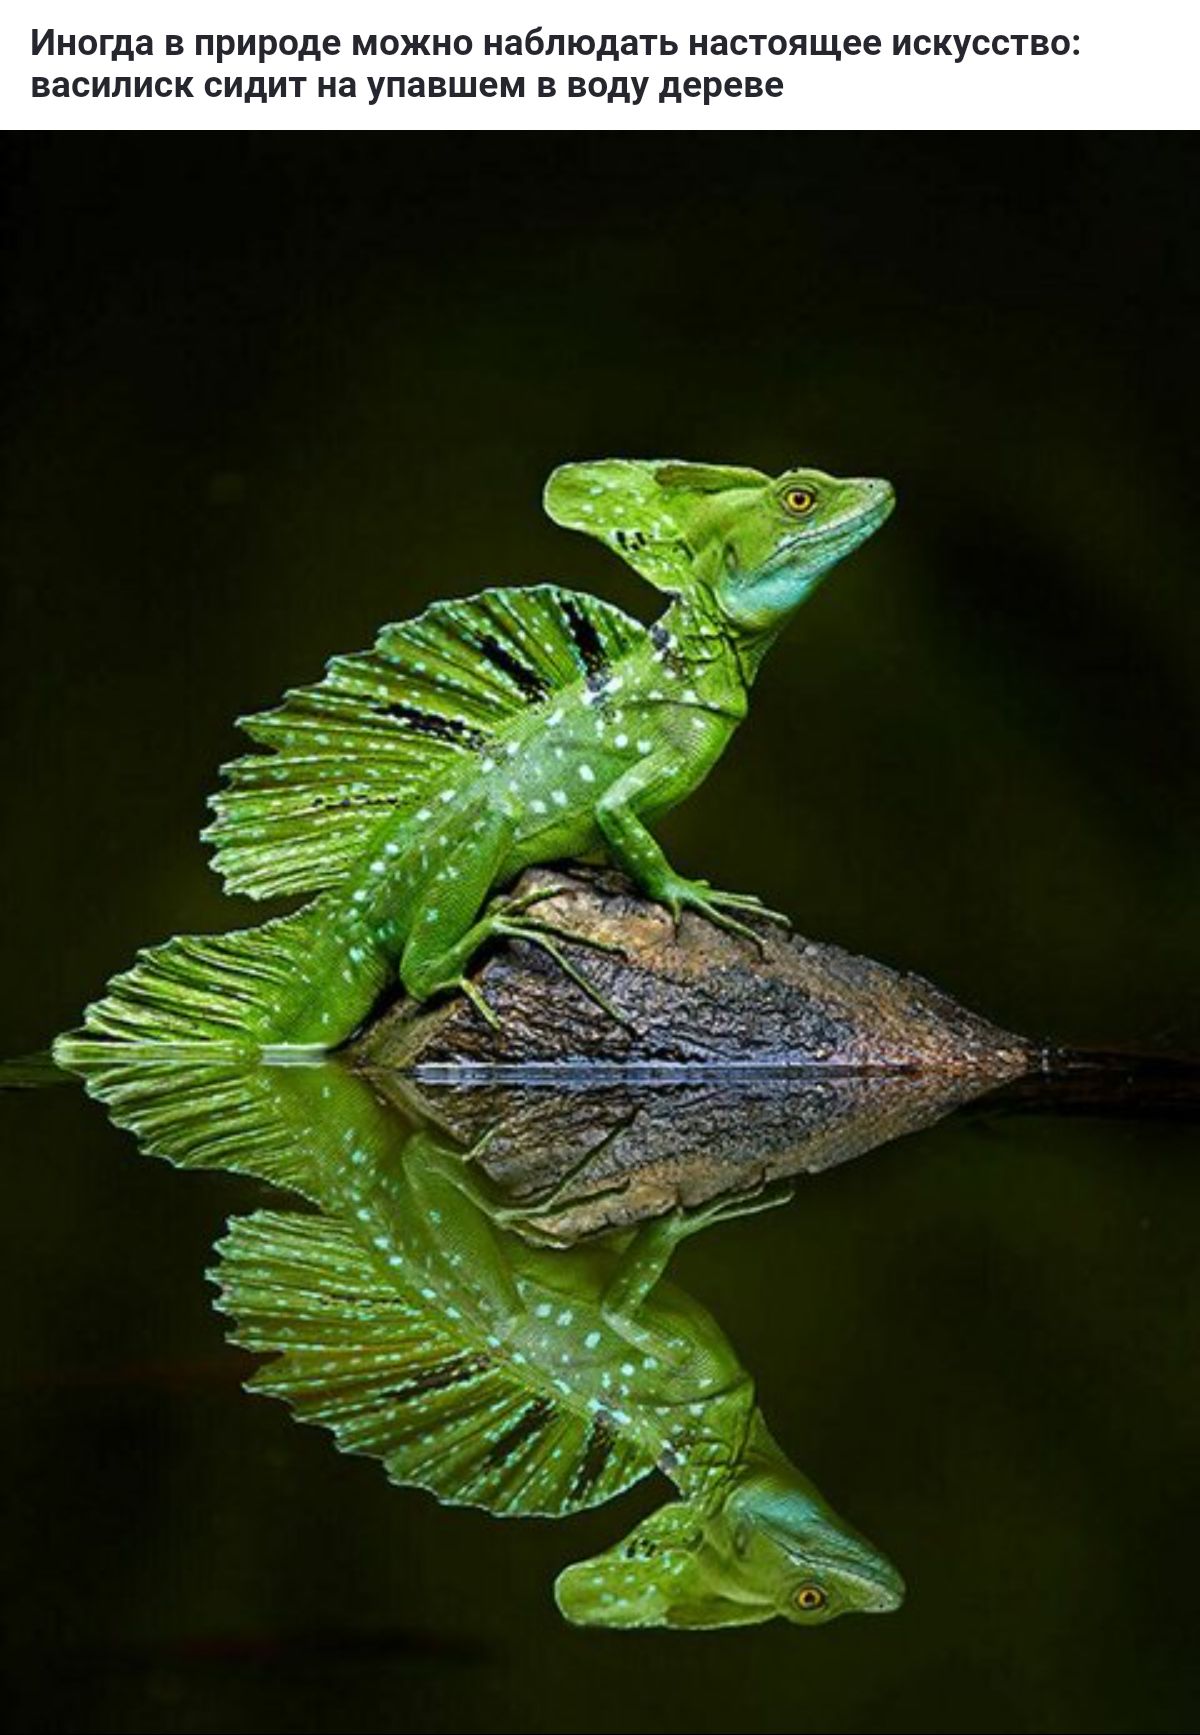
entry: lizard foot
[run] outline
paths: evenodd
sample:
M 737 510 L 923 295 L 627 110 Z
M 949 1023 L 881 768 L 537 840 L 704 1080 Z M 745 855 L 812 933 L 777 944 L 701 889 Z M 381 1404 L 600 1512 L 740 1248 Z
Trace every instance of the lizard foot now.
M 726 892 L 708 888 L 707 895 L 711 901 L 725 908 L 744 910 L 786 930 L 791 931 L 793 924 L 788 916 L 766 905 L 756 895 Z
M 683 909 L 692 909 L 716 926 L 754 944 L 761 955 L 765 955 L 765 944 L 761 935 L 730 911 L 743 910 L 768 920 L 791 927 L 786 917 L 763 906 L 757 898 L 747 894 L 727 893 L 712 889 L 706 880 L 674 876 L 660 888 L 656 888 L 652 895 L 671 912 L 677 931 Z
M 752 1215 L 790 1202 L 794 1195 L 794 1189 L 788 1181 L 769 1183 L 763 1171 L 750 1187 L 737 1194 L 723 1196 L 695 1206 L 677 1206 L 669 1218 L 675 1232 L 681 1239 L 717 1223 Z
M 477 1200 L 502 1227 L 519 1229 L 536 1225 L 536 1218 L 553 1215 L 571 1198 L 572 1190 L 580 1178 L 603 1154 L 613 1142 L 621 1137 L 637 1119 L 636 1113 L 625 1117 L 595 1144 L 589 1147 L 565 1167 L 556 1180 L 523 1196 L 519 1201 L 511 1201 L 489 1191 L 486 1199 Z M 630 1176 L 624 1175 L 614 1181 L 588 1191 L 579 1201 L 591 1205 L 596 1201 L 625 1194 L 629 1190 Z M 464 1156 L 471 1165 L 479 1167 L 496 1134 L 496 1127 L 489 1127 Z
M 563 951 L 559 941 L 588 947 L 595 950 L 625 955 L 619 946 L 533 919 L 520 917 L 500 916 L 492 923 L 492 933 L 497 936 L 521 939 L 541 947 L 591 1000 L 619 1024 L 629 1026 L 630 1022 L 608 999 L 570 960 Z

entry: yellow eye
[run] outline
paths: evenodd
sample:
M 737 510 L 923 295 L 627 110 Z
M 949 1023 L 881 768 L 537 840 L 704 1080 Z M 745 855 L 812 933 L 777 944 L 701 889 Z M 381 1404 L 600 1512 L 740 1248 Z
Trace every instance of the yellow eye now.
M 796 487 L 788 490 L 783 497 L 783 503 L 787 511 L 796 516 L 803 516 L 812 511 L 816 504 L 816 496 L 811 490 L 801 487 Z
M 803 1585 L 795 1593 L 793 1599 L 796 1607 L 805 1612 L 813 1612 L 824 1607 L 827 1599 L 824 1592 L 814 1585 Z

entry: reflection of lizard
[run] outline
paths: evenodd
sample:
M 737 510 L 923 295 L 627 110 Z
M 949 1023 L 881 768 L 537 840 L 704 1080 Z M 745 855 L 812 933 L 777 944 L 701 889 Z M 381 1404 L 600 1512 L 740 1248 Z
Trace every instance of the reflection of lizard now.
M 770 1439 L 749 1378 L 713 1317 L 663 1275 L 680 1238 L 781 1195 L 727 1199 L 562 1251 L 532 1244 L 505 1225 L 536 1233 L 539 1210 L 557 1207 L 571 1170 L 540 1200 L 505 1207 L 477 1164 L 487 1133 L 467 1153 L 416 1103 L 384 1106 L 365 1079 L 336 1061 L 303 1067 L 152 1058 L 119 1052 L 80 1065 L 88 1089 L 148 1151 L 182 1167 L 231 1169 L 305 1196 L 321 1213 L 265 1211 L 231 1223 L 215 1277 L 240 1342 L 257 1352 L 278 1352 L 253 1380 L 255 1388 L 286 1398 L 301 1418 L 329 1425 L 343 1448 L 380 1457 L 394 1480 L 502 1514 L 561 1516 L 601 1503 L 658 1468 L 683 1496 L 652 1514 L 612 1551 L 567 1568 L 556 1586 L 566 1616 L 584 1624 L 704 1626 L 758 1622 L 777 1614 L 807 1624 L 849 1611 L 894 1609 L 904 1588 L 885 1558 L 838 1517 Z
M 231 1223 L 216 1276 L 239 1342 L 258 1352 L 280 1352 L 252 1381 L 257 1388 L 286 1398 L 301 1418 L 329 1425 L 344 1448 L 379 1456 L 394 1480 L 502 1514 L 562 1516 L 613 1497 L 657 1467 L 683 1496 L 657 1510 L 609 1553 L 567 1568 L 557 1583 L 560 1606 L 573 1622 L 618 1626 L 712 1626 L 763 1621 L 777 1614 L 804 1623 L 897 1606 L 903 1585 L 887 1561 L 838 1517 L 773 1442 L 755 1402 L 753 1384 L 712 1316 L 663 1276 L 679 1239 L 748 1205 L 732 1200 L 564 1251 L 530 1245 L 500 1223 L 526 1213 L 499 1211 L 485 1183 L 443 1134 L 381 1105 L 364 1080 L 336 1063 L 315 1067 L 180 1068 L 128 1061 L 89 1081 L 156 1150 L 193 1164 L 220 1162 L 302 1190 L 323 1213 L 263 1212 Z
M 594 534 L 674 600 L 650 630 L 598 599 L 549 586 L 500 590 L 435 605 L 415 620 L 384 629 L 371 653 L 335 658 L 319 685 L 290 692 L 278 709 L 245 720 L 250 738 L 269 750 L 232 765 L 209 834 L 228 889 L 258 897 L 319 893 L 298 913 L 229 936 L 180 938 L 146 952 L 86 1014 L 85 1030 L 61 1039 L 56 1052 L 67 1065 L 101 1043 L 231 1051 L 324 1050 L 348 1037 L 395 975 L 418 1000 L 460 986 L 487 1018 L 494 1016 L 465 973 L 476 951 L 492 937 L 519 934 L 549 949 L 574 975 L 552 928 L 515 900 L 481 913 L 490 894 L 527 865 L 604 851 L 677 916 L 685 907 L 754 940 L 738 912 L 759 910 L 757 899 L 714 890 L 673 870 L 647 826 L 701 784 L 747 711 L 749 688 L 769 644 L 826 572 L 879 527 L 893 505 L 889 484 L 798 469 L 774 479 L 754 470 L 682 463 L 613 461 L 566 465 L 549 478 L 545 506 L 558 523 Z

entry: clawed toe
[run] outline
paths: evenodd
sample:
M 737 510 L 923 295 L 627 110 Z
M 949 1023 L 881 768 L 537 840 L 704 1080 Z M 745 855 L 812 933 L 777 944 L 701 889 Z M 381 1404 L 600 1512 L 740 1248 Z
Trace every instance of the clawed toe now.
M 536 886 L 518 896 L 508 897 L 497 902 L 493 907 L 495 914 L 503 919 L 520 916 L 525 912 L 538 904 L 563 894 L 568 888 L 562 885 Z
M 715 926 L 755 945 L 761 955 L 765 955 L 766 947 L 762 935 L 732 912 L 742 912 L 790 929 L 791 924 L 785 916 L 764 906 L 758 898 L 748 894 L 722 892 L 711 888 L 706 880 L 678 880 L 673 878 L 655 894 L 672 916 L 678 934 L 681 912 L 685 909 L 692 909 Z
M 723 907 L 743 910 L 762 919 L 789 929 L 792 925 L 790 920 L 786 915 L 767 906 L 755 895 L 713 891 L 708 894 L 712 901 Z
M 747 924 L 727 913 L 719 904 L 709 904 L 700 908 L 699 912 L 714 925 L 735 936 L 751 943 L 758 949 L 760 956 L 765 955 L 766 947 L 762 936 Z

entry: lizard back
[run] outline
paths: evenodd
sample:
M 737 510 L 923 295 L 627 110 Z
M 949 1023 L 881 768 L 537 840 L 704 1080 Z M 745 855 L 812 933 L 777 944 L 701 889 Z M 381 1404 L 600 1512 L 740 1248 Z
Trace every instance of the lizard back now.
M 210 801 L 216 817 L 204 834 L 227 890 L 259 898 L 313 893 L 341 883 L 355 871 L 381 821 L 414 813 L 432 790 L 463 778 L 470 759 L 483 760 L 495 739 L 536 705 L 579 683 L 602 683 L 611 665 L 647 640 L 646 628 L 610 603 L 554 585 L 486 590 L 472 597 L 436 603 L 415 619 L 382 628 L 371 651 L 333 658 L 321 682 L 289 691 L 278 708 L 238 719 L 247 736 L 270 752 L 248 755 L 223 768 L 227 786 Z

